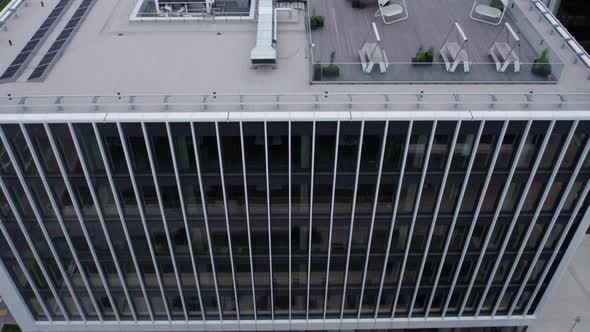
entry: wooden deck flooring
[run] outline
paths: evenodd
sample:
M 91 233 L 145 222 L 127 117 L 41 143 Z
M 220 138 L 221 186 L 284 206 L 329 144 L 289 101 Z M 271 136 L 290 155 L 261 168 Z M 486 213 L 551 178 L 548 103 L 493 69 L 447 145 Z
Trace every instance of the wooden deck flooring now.
M 380 17 L 374 17 L 377 8 L 377 0 L 362 9 L 352 8 L 350 0 L 309 0 L 310 12 L 325 16 L 325 27 L 312 32 L 313 51 L 314 61 L 329 62 L 331 52 L 336 52 L 336 62 L 359 62 L 358 52 L 367 38 L 372 22 L 376 22 L 382 41 L 381 45 L 392 63 L 403 63 L 411 61 L 419 47 L 428 48 L 433 46 L 437 53 L 452 25 L 456 21 L 460 24 L 469 40 L 470 60 L 475 63 L 487 63 L 491 61 L 488 55 L 488 50 L 500 31 L 502 26 L 495 26 L 472 20 L 469 15 L 473 4 L 473 0 L 406 0 L 409 18 L 386 26 Z M 538 54 L 529 42 L 523 38 L 521 33 L 521 62 L 525 63 L 534 61 Z M 518 33 L 518 28 L 510 15 L 506 15 L 503 22 L 509 22 Z

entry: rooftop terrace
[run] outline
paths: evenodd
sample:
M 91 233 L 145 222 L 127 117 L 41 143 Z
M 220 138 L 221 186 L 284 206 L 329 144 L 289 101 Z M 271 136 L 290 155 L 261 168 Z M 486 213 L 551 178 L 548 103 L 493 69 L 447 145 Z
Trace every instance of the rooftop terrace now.
M 409 1 L 391 0 L 401 5 L 405 3 L 405 13 L 389 20 L 401 19 L 391 24 L 385 24 L 381 17 L 374 16 L 378 10 L 377 1 L 309 0 L 310 14 L 325 16 L 325 27 L 311 30 L 313 62 L 328 65 L 331 61 L 331 54 L 335 53 L 334 63 L 340 68 L 340 75 L 336 77 L 315 77 L 316 80 L 358 82 L 484 82 L 513 83 L 517 82 L 554 83 L 559 80 L 563 65 L 561 59 L 545 41 L 545 37 L 533 27 L 519 6 L 508 6 L 501 24 L 495 25 L 475 20 L 470 16 L 474 0 L 413 0 Z M 469 72 L 465 72 L 461 66 L 452 73 L 446 70 L 440 51 L 445 42 L 452 42 L 458 32 L 453 28 L 456 21 L 467 39 L 464 47 L 470 63 Z M 365 43 L 375 43 L 388 57 L 388 66 L 386 71 L 374 69 L 368 74 L 361 65 L 359 53 Z M 502 44 L 512 49 L 521 64 L 517 73 L 512 63 L 503 73 L 497 70 L 490 54 L 492 46 Z M 533 74 L 534 61 L 546 50 L 553 72 L 546 76 Z M 425 51 L 432 47 L 434 54 L 434 62 L 427 65 L 411 63 L 420 48 Z M 376 34 L 372 27 L 373 21 L 381 41 L 376 41 Z M 510 26 L 516 35 L 511 35 L 505 24 Z M 479 3 L 487 5 L 491 0 L 479 0 Z M 353 8 L 359 2 L 363 4 L 362 8 Z M 408 19 L 402 19 L 406 14 Z
M 527 36 L 536 34 L 563 64 L 552 84 L 539 80 L 513 79 L 510 84 L 464 84 L 466 77 L 475 77 L 483 71 L 474 63 L 469 74 L 460 70 L 447 74 L 441 65 L 433 64 L 430 69 L 417 67 L 407 63 L 418 46 L 439 48 L 440 37 L 447 33 L 453 20 L 457 19 L 470 39 L 471 55 L 485 58 L 485 48 L 499 28 L 468 19 L 472 0 L 407 0 L 409 20 L 386 26 L 371 17 L 377 8 L 373 6 L 360 10 L 351 8 L 349 0 L 322 0 L 334 2 L 333 12 L 340 10 L 348 15 L 365 15 L 365 22 L 353 18 L 330 20 L 328 16 L 323 30 L 309 31 L 306 6 L 297 5 L 289 15 L 282 13 L 278 20 L 278 69 L 265 67 L 253 70 L 250 65 L 250 53 L 256 42 L 256 20 L 183 20 L 131 21 L 130 17 L 137 6 L 137 2 L 126 0 L 96 1 L 61 55 L 43 80 L 37 82 L 27 81 L 83 0 L 73 0 L 71 5 L 36 51 L 31 61 L 14 81 L 0 83 L 0 96 L 12 96 L 0 99 L 0 113 L 40 112 L 53 114 L 60 111 L 55 103 L 59 96 L 84 96 L 79 99 L 68 97 L 60 99 L 72 107 L 63 107 L 63 111 L 100 112 L 122 111 L 137 113 L 144 109 L 154 112 L 166 110 L 164 95 L 191 95 L 190 100 L 169 105 L 170 110 L 214 111 L 214 106 L 203 107 L 202 99 L 215 100 L 214 96 L 231 95 L 231 101 L 223 105 L 223 110 L 276 110 L 276 99 L 282 102 L 278 109 L 299 111 L 313 104 L 316 111 L 332 110 L 349 104 L 347 111 L 368 110 L 362 104 L 381 109 L 375 105 L 391 104 L 389 110 L 416 110 L 418 99 L 424 98 L 430 106 L 421 105 L 422 110 L 440 108 L 461 110 L 488 109 L 493 102 L 497 111 L 541 109 L 545 94 L 551 94 L 551 105 L 563 104 L 564 110 L 590 109 L 586 94 L 590 94 L 590 84 L 587 68 L 579 59 L 561 37 L 531 4 L 531 0 L 514 0 L 515 7 L 534 34 L 525 33 L 514 14 L 505 16 L 506 22 L 514 23 L 523 39 L 522 60 L 537 56 L 534 44 L 540 41 Z M 316 57 L 329 55 L 337 47 L 337 61 L 355 61 L 356 76 L 361 67 L 353 52 L 358 45 L 346 42 L 367 33 L 372 20 L 377 21 L 381 38 L 404 39 L 410 44 L 389 50 L 392 75 L 397 78 L 420 73 L 425 76 L 453 74 L 453 79 L 446 84 L 430 84 L 447 80 L 399 80 L 394 84 L 323 84 L 335 82 L 312 82 Z M 38 1 L 24 0 L 30 3 L 21 6 L 0 31 L 0 72 L 4 72 L 57 4 L 59 0 L 46 0 L 43 8 Z M 330 33 L 336 23 L 343 25 L 337 28 L 339 34 L 317 43 L 318 33 Z M 435 4 L 447 3 L 447 11 L 434 9 L 419 10 L 429 2 Z M 365 83 L 383 83 L 382 74 L 375 71 Z M 531 73 L 523 64 L 520 73 L 501 73 L 504 78 Z M 452 6 L 464 9 L 459 18 L 450 17 Z M 495 72 L 493 65 L 486 63 L 486 71 Z M 405 71 L 394 65 L 405 61 Z M 310 9 L 321 1 L 309 0 Z M 131 100 L 139 104 L 134 108 L 128 106 Z M 363 33 L 356 34 L 351 31 L 356 27 Z M 409 33 L 397 34 L 402 27 Z M 144 105 L 147 97 L 151 106 Z M 114 102 L 103 102 L 113 97 Z M 349 103 L 352 94 L 355 103 Z M 300 105 L 296 108 L 288 103 Z

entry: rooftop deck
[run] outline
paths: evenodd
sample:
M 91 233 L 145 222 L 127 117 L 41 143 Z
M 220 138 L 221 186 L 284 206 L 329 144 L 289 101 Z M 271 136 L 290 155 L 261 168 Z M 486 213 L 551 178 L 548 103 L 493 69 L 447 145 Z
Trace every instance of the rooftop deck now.
M 535 97 L 532 103 L 526 101 L 531 91 L 537 96 L 551 92 L 551 108 L 560 103 L 559 94 L 568 94 L 567 101 L 577 100 L 575 94 L 590 94 L 589 72 L 581 61 L 574 63 L 575 56 L 556 33 L 550 34 L 550 27 L 535 10 L 529 10 L 530 0 L 514 0 L 531 24 L 531 29 L 542 36 L 546 45 L 551 47 L 563 62 L 560 78 L 555 84 L 488 84 L 484 86 L 473 84 L 456 84 L 457 80 L 444 84 L 428 84 L 434 81 L 424 81 L 413 84 L 397 84 L 393 86 L 385 84 L 311 84 L 311 48 L 304 10 L 294 10 L 292 20 L 280 20 L 278 26 L 278 69 L 269 68 L 251 69 L 249 55 L 256 42 L 256 21 L 202 21 L 130 22 L 129 18 L 136 5 L 135 1 L 123 0 L 97 1 L 78 31 L 43 82 L 31 82 L 27 80 L 82 0 L 74 0 L 72 6 L 39 49 L 31 62 L 16 81 L 0 83 L 0 97 L 11 95 L 13 99 L 0 101 L 0 114 L 36 112 L 64 116 L 63 112 L 95 112 L 92 96 L 102 96 L 99 101 L 119 93 L 127 97 L 99 105 L 98 112 L 116 112 L 139 113 L 148 106 L 128 107 L 129 96 L 162 95 L 199 95 L 188 103 L 182 102 L 167 108 L 163 97 L 150 99 L 149 112 L 184 111 L 198 112 L 205 111 L 201 101 L 204 96 L 235 95 L 222 111 L 240 110 L 240 95 L 264 94 L 263 103 L 257 97 L 251 107 L 246 106 L 243 110 L 254 111 L 261 108 L 269 112 L 276 112 L 276 95 L 296 95 L 300 108 L 283 104 L 278 108 L 282 111 L 312 109 L 320 111 L 344 108 L 348 111 L 376 109 L 384 110 L 384 96 L 394 93 L 405 97 L 391 95 L 389 110 L 398 112 L 416 110 L 418 96 L 435 96 L 430 106 L 421 105 L 422 110 L 444 109 L 449 110 L 472 110 L 476 101 L 480 108 L 502 113 L 512 110 L 527 111 L 541 109 L 543 97 Z M 0 34 L 0 71 L 4 71 L 15 58 L 58 1 L 46 0 L 44 8 L 36 1 L 19 9 L 18 16 L 11 17 Z M 61 110 L 55 105 L 56 97 L 73 95 L 91 96 L 83 101 L 75 101 Z M 44 105 L 35 106 L 33 99 L 26 99 L 27 108 L 18 104 L 23 97 L 50 96 Z M 564 105 L 564 110 L 589 110 L 587 98 L 583 97 L 584 105 Z M 465 95 L 462 99 L 465 104 L 455 109 L 455 94 Z M 347 94 L 361 94 L 348 109 Z M 498 103 L 492 110 L 489 106 L 490 95 L 498 95 Z M 315 108 L 318 99 L 333 102 L 332 106 L 320 104 Z M 456 76 L 476 74 L 476 68 L 469 74 L 455 72 Z M 251 103 L 254 97 L 244 97 L 244 103 Z M 279 97 L 282 102 L 289 103 L 289 98 Z M 407 0 L 408 7 L 413 2 L 426 0 Z M 398 22 L 386 28 L 397 29 Z M 508 94 L 517 94 L 516 102 Z M 322 97 L 327 90 L 332 97 Z M 460 0 L 429 0 L 435 2 Z M 134 98 L 138 104 L 144 99 Z M 465 24 L 466 34 L 471 33 Z M 213 111 L 215 107 L 211 106 L 206 110 Z M 75 107 L 81 103 L 85 107 Z M 12 47 L 7 46 L 10 39 Z
M 326 64 L 331 61 L 331 54 L 335 52 L 335 63 L 340 67 L 341 75 L 336 78 L 322 78 L 322 80 L 357 82 L 482 82 L 513 83 L 517 82 L 554 83 L 559 80 L 563 65 L 561 59 L 547 44 L 543 35 L 536 31 L 518 6 L 509 7 L 501 25 L 492 25 L 473 20 L 470 16 L 474 0 L 417 0 L 405 1 L 408 18 L 391 24 L 384 24 L 383 19 L 374 16 L 378 9 L 377 0 L 366 0 L 366 8 L 352 8 L 351 1 L 341 0 L 309 0 L 310 14 L 325 16 L 325 26 L 311 31 L 313 62 Z M 465 73 L 461 67 L 452 74 L 446 71 L 439 51 L 455 22 L 459 24 L 468 39 L 467 46 L 471 67 L 469 73 Z M 511 65 L 506 72 L 498 72 L 489 54 L 489 50 L 504 28 L 504 23 L 508 23 L 520 39 L 520 47 L 516 51 L 521 63 L 521 70 L 516 73 Z M 376 38 L 372 28 L 374 21 L 381 39 L 379 46 L 386 54 L 390 65 L 385 74 L 376 69 L 370 74 L 363 72 L 360 62 L 359 51 L 366 42 L 375 42 Z M 547 49 L 552 66 L 552 74 L 548 77 L 540 77 L 532 73 L 532 65 L 544 49 Z M 434 64 L 432 66 L 412 65 L 412 59 L 420 47 L 426 50 L 431 47 L 435 50 Z

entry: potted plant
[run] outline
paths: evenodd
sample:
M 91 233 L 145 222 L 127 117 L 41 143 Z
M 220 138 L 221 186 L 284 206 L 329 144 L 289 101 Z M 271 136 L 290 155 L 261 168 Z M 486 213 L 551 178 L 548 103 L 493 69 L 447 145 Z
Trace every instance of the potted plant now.
M 499 9 L 501 11 L 505 10 L 504 9 L 504 2 L 503 4 L 502 0 L 492 0 L 490 4 L 491 7 Z
M 432 64 L 432 63 L 434 59 L 434 48 L 429 48 L 426 52 L 421 46 L 416 53 L 415 57 L 413 58 L 412 59 L 412 63 L 415 64 Z
M 336 53 L 332 52 L 330 56 L 330 64 L 322 68 L 322 75 L 325 77 L 330 78 L 339 77 L 340 73 L 339 71 L 339 67 L 334 63 L 335 61 Z
M 320 15 L 316 15 L 316 12 L 314 8 L 313 11 L 312 15 L 310 19 L 310 28 L 313 30 L 323 27 L 325 23 L 325 17 Z
M 547 53 L 547 49 L 546 48 L 536 60 L 534 60 L 534 63 L 532 67 L 532 71 L 535 75 L 546 78 L 550 76 L 552 73 L 552 68 L 549 57 L 548 57 Z
M 18 325 L 12 324 L 5 324 L 4 326 L 3 324 L 1 331 L 4 332 L 21 332 L 21 330 Z
M 434 60 L 434 49 L 435 48 L 431 47 L 426 51 L 425 56 L 426 63 L 427 62 L 432 63 Z
M 319 62 L 313 65 L 313 80 L 316 81 L 320 81 L 322 78 L 322 67 L 320 63 Z

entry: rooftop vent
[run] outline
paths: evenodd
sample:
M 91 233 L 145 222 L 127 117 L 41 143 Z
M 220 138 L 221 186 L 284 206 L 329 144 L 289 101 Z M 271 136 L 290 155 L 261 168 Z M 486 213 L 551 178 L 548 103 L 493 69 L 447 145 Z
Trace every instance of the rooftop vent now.
M 273 0 L 259 0 L 258 20 L 256 47 L 251 50 L 251 58 L 252 66 L 254 69 L 261 65 L 269 65 L 276 66 L 277 54 L 275 47 L 275 40 L 273 39 L 275 26 L 273 11 Z

